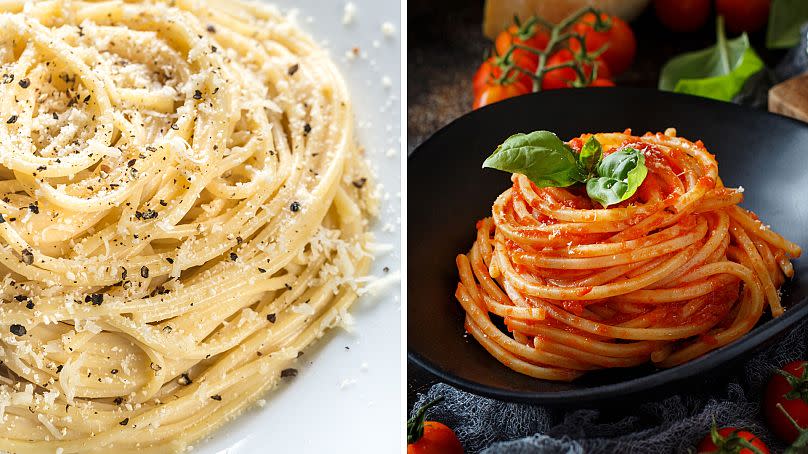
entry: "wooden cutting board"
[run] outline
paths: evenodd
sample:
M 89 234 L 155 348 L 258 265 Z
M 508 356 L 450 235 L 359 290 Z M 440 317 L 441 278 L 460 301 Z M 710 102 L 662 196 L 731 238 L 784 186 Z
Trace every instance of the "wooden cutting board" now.
M 768 108 L 770 112 L 776 113 L 803 121 L 808 123 L 808 74 L 804 74 L 777 84 L 769 90 L 768 97 Z

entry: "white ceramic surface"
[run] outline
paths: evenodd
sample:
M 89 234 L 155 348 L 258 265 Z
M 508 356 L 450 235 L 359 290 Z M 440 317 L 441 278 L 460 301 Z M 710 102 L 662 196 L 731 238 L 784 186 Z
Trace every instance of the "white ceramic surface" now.
M 351 310 L 356 322 L 352 333 L 337 328 L 323 338 L 301 358 L 299 375 L 287 384 L 265 395 L 266 405 L 253 408 L 227 424 L 210 437 L 197 443 L 192 452 L 206 454 L 288 453 L 385 453 L 400 452 L 400 435 L 403 422 L 401 366 L 401 284 L 397 282 L 375 296 L 364 295 Z M 272 0 L 284 10 L 294 9 L 297 22 L 328 49 L 347 80 L 354 103 L 359 138 L 383 185 L 381 218 L 374 225 L 378 242 L 393 245 L 393 251 L 378 255 L 372 270 L 373 275 L 382 276 L 400 272 L 401 250 L 400 58 L 401 40 L 400 1 L 394 0 Z M 346 2 L 355 5 L 355 12 L 349 24 L 342 24 Z M 394 26 L 394 33 L 385 35 L 382 26 L 385 21 Z M 356 46 L 360 56 L 347 57 Z

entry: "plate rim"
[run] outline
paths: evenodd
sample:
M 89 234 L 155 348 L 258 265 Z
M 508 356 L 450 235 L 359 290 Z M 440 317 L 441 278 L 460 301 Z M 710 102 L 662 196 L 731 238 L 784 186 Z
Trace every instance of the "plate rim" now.
M 791 329 L 808 315 L 808 295 L 798 300 L 781 316 L 757 325 L 739 339 L 690 361 L 667 369 L 658 369 L 652 373 L 620 382 L 564 391 L 541 391 L 533 392 L 508 390 L 460 377 L 439 367 L 418 352 L 413 350 L 409 341 L 407 345 L 407 360 L 424 369 L 447 383 L 465 391 L 482 396 L 512 402 L 524 402 L 555 406 L 568 406 L 573 404 L 594 403 L 619 397 L 636 396 L 663 386 L 687 381 L 727 363 L 758 351 L 767 341 L 776 340 Z M 772 118 L 790 123 L 796 127 L 808 129 L 808 124 L 783 115 L 736 104 L 702 97 L 642 87 L 587 87 L 575 89 L 574 94 L 584 96 L 588 93 L 609 91 L 621 93 L 648 94 L 695 102 L 743 111 L 748 114 Z M 552 96 L 563 97 L 569 90 L 555 90 L 528 94 L 507 99 L 466 113 L 454 119 L 432 133 L 407 154 L 407 179 L 411 173 L 410 163 L 426 145 L 466 118 L 483 114 L 496 109 L 506 109 L 508 105 L 525 102 L 529 99 Z M 408 313 L 410 296 L 408 291 L 407 303 Z

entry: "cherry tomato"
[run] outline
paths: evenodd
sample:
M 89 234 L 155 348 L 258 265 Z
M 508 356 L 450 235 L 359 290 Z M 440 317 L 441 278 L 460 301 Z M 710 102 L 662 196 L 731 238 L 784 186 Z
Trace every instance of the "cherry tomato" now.
M 527 86 L 518 81 L 504 84 L 491 83 L 487 84 L 484 88 L 475 94 L 473 105 L 474 109 L 509 98 L 532 92 L 532 86 Z
M 590 86 L 595 87 L 614 87 L 615 83 L 609 79 L 605 79 L 597 78 L 597 79 L 593 81 L 590 85 Z
M 495 47 L 497 55 L 501 57 L 507 54 L 512 45 L 520 45 L 540 50 L 544 50 L 548 44 L 549 36 L 546 30 L 542 29 L 540 25 L 535 23 L 522 27 L 512 25 L 498 35 L 495 41 Z M 510 54 L 515 64 L 532 72 L 535 71 L 538 64 L 538 55 L 527 50 L 521 49 L 516 49 Z
M 781 372 L 787 374 L 788 378 L 776 372 L 767 385 L 763 400 L 763 411 L 770 429 L 779 437 L 786 442 L 792 442 L 798 437 L 798 432 L 785 415 L 777 406 L 778 402 L 801 427 L 808 427 L 808 373 L 806 373 L 806 361 L 793 361 L 783 367 Z
M 486 86 L 499 78 L 502 72 L 499 66 L 499 61 L 498 57 L 492 56 L 482 63 L 473 77 L 473 89 L 475 94 L 486 88 Z M 532 87 L 532 78 L 526 74 L 514 70 L 511 75 L 517 81 L 526 86 Z M 535 66 L 533 70 L 535 71 Z
M 407 454 L 463 454 L 464 450 L 461 444 L 452 430 L 442 423 L 433 421 L 427 421 L 423 423 L 423 436 L 414 443 L 408 444 L 407 449 Z
M 763 454 L 770 454 L 767 446 L 755 435 L 747 431 L 731 427 L 727 427 L 719 429 L 713 427 L 713 431 L 704 438 L 699 444 L 697 449 L 698 453 L 747 454 L 755 454 L 753 450 L 744 447 L 742 439 L 756 448 Z M 718 444 L 712 439 L 717 434 Z
M 657 17 L 668 28 L 677 32 L 691 32 L 700 29 L 706 22 L 710 14 L 711 4 L 711 0 L 654 0 L 654 5 Z
M 595 14 L 587 13 L 576 23 L 571 27 L 573 31 L 585 37 L 587 52 L 594 52 L 608 43 L 608 47 L 600 57 L 606 64 L 614 75 L 618 75 L 624 72 L 632 63 L 636 52 L 636 39 L 631 29 L 626 22 L 617 17 L 604 14 L 600 15 L 602 20 L 609 20 L 611 24 L 609 30 L 601 32 L 595 31 L 594 27 L 596 20 Z M 570 39 L 570 49 L 577 52 L 580 48 L 580 42 L 575 39 Z
M 723 16 L 728 30 L 733 33 L 739 33 L 743 31 L 749 32 L 753 32 L 762 28 L 767 22 L 769 14 L 770 0 L 716 0 L 716 10 L 717 14 Z
M 444 398 L 439 397 L 438 398 L 421 406 L 407 423 L 407 454 L 463 454 L 464 450 L 455 433 L 448 427 L 440 422 L 432 421 L 425 421 L 425 416 L 427 409 L 439 402 Z
M 546 72 L 543 79 L 542 84 L 542 89 L 557 89 L 570 87 L 577 77 L 577 72 L 572 67 L 565 67 L 552 70 Z M 546 63 L 546 67 L 550 67 L 574 61 L 574 56 L 570 50 L 562 49 L 549 57 Z M 609 79 L 611 76 L 609 66 L 600 60 L 596 60 L 597 70 L 597 78 Z M 591 77 L 592 71 L 592 65 L 584 64 L 583 69 L 587 78 Z

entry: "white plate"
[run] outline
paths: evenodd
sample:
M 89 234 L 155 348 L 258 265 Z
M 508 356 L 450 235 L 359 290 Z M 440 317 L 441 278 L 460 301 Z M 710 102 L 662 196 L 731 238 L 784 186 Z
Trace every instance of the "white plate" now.
M 285 453 L 399 452 L 403 414 L 401 399 L 401 288 L 398 282 L 375 296 L 366 295 L 359 299 L 352 310 L 355 320 L 354 332 L 348 333 L 338 328 L 333 330 L 305 353 L 299 375 L 288 384 L 266 394 L 264 408 L 252 408 L 205 440 L 199 441 L 192 452 L 206 454 Z M 295 8 L 298 23 L 328 49 L 347 80 L 354 104 L 360 142 L 364 146 L 384 188 L 381 216 L 374 225 L 378 242 L 393 245 L 393 251 L 378 256 L 371 271 L 376 277 L 399 272 L 401 259 L 400 51 L 401 47 L 400 4 L 398 0 L 352 0 L 357 9 L 350 24 L 343 24 L 345 1 L 325 0 L 270 0 L 285 10 Z M 395 30 L 391 37 L 381 31 L 384 22 L 393 23 Z M 361 56 L 351 59 L 345 56 L 356 47 Z

